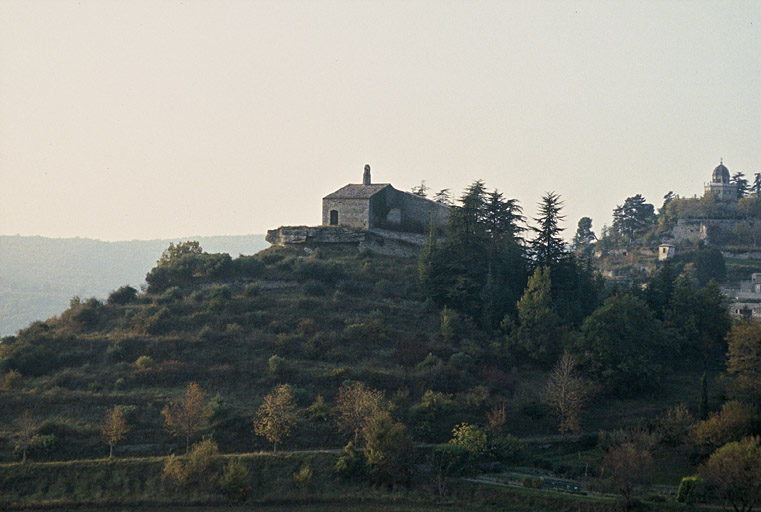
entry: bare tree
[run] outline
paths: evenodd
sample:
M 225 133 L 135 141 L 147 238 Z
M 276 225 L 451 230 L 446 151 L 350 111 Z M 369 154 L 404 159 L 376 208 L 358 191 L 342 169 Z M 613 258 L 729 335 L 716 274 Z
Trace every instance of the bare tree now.
M 576 362 L 568 352 L 564 352 L 550 373 L 545 390 L 545 403 L 560 417 L 559 428 L 560 433 L 565 436 L 569 433 L 575 433 L 580 431 L 581 421 L 581 412 L 590 394 L 590 387 L 578 374 L 576 370 Z
M 653 462 L 651 453 L 647 449 L 640 447 L 635 443 L 631 442 L 612 447 L 604 457 L 602 468 L 601 478 L 609 483 L 611 488 L 622 495 L 624 499 L 624 510 L 630 510 L 633 503 L 632 499 L 637 485 L 641 483 L 650 471 Z

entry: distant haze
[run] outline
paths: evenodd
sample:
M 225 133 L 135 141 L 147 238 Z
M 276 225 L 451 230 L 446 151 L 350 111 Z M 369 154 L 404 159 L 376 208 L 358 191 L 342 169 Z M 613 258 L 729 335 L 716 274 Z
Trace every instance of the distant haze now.
M 88 239 L 55 239 L 39 237 L 0 236 L 0 336 L 9 335 L 37 320 L 45 320 L 64 311 L 73 297 L 106 299 L 110 292 L 126 284 L 139 289 L 147 272 L 153 268 L 164 249 L 171 243 L 181 240 L 161 240 L 118 242 L 106 242 Z M 188 237 L 199 242 L 204 250 L 211 253 L 224 252 L 236 257 L 240 254 L 253 254 L 268 246 L 263 235 L 217 237 Z
M 761 2 L 754 0 L 523 1 L 355 0 L 197 1 L 3 0 L 0 11 L 0 234 L 98 238 L 108 240 L 167 238 L 190 235 L 260 233 L 283 224 L 319 224 L 321 197 L 350 182 L 360 182 L 363 165 L 370 162 L 375 180 L 406 190 L 424 180 L 434 190 L 450 187 L 457 196 L 475 178 L 521 202 L 531 217 L 543 192 L 553 190 L 563 196 L 570 237 L 580 216 L 592 216 L 597 233 L 627 196 L 641 193 L 658 208 L 668 190 L 686 196 L 699 194 L 721 157 L 732 172 L 761 173 Z

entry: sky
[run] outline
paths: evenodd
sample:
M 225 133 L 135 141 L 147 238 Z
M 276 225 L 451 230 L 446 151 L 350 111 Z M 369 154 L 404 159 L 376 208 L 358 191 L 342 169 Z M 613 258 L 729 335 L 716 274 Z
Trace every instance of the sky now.
M 373 181 L 408 190 L 424 181 L 434 191 L 449 187 L 457 197 L 475 179 L 521 202 L 528 217 L 536 216 L 536 204 L 548 190 L 562 195 L 568 239 L 581 216 L 590 216 L 597 233 L 625 198 L 640 193 L 658 208 L 669 190 L 686 197 L 699 194 L 722 157 L 730 172 L 761 173 L 761 2 L 753 0 L 520 1 L 382 0 L 171 1 L 2 0 L 0 8 L 0 233 L 121 240 L 262 233 L 282 225 L 319 225 L 322 197 L 348 183 L 361 183 L 363 165 L 371 164 Z

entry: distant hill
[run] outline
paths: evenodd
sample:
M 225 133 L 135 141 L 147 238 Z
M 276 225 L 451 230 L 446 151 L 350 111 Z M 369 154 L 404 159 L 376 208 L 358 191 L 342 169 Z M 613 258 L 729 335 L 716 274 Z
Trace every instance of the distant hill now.
M 158 240 L 142 240 L 111 242 L 80 238 L 57 239 L 34 236 L 18 236 L 0 236 L 0 336 L 10 335 L 34 321 L 46 319 L 65 310 L 72 296 L 105 298 L 112 290 L 128 284 L 138 288 L 144 283 L 144 277 L 170 243 L 182 240 L 197 240 L 207 253 L 224 252 L 233 256 L 256 253 L 269 245 L 264 239 L 264 235 L 221 236 Z

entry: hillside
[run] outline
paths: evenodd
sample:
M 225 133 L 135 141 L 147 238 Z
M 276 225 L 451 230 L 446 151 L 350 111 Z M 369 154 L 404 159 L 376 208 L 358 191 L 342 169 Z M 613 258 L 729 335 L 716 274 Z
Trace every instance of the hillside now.
M 145 275 L 155 264 L 158 255 L 172 240 L 161 240 L 110 242 L 80 238 L 70 239 L 55 239 L 40 237 L 12 236 L 0 236 L 0 336 L 9 335 L 37 320 L 47 318 L 64 310 L 72 296 L 105 298 L 109 293 L 120 286 L 128 284 L 138 288 L 143 284 Z M 226 252 L 232 254 L 252 254 L 266 247 L 263 235 L 196 237 L 209 252 Z
M 74 499 L 73 503 L 91 503 L 94 481 L 107 482 L 117 502 L 161 501 L 160 495 L 184 501 L 222 499 L 213 492 L 170 488 L 160 473 L 168 453 L 183 453 L 184 439 L 166 431 L 164 408 L 182 399 L 190 382 L 199 383 L 209 413 L 209 425 L 193 435 L 191 441 L 212 438 L 223 455 L 272 450 L 272 443 L 253 432 L 253 419 L 266 396 L 280 384 L 287 384 L 299 411 L 290 434 L 282 442 L 282 458 L 245 458 L 249 466 L 271 468 L 252 479 L 261 496 L 276 496 L 280 487 L 270 488 L 270 476 L 287 488 L 286 496 L 305 492 L 295 484 L 299 461 L 313 460 L 312 451 L 328 449 L 313 477 L 321 482 L 313 491 L 338 493 L 331 465 L 351 436 L 336 421 L 341 394 L 357 382 L 381 394 L 383 405 L 419 448 L 409 460 L 431 465 L 430 444 L 447 443 L 455 427 L 472 424 L 485 444 L 479 456 L 485 465 L 507 471 L 505 478 L 532 483 L 533 474 L 584 480 L 598 475 L 607 450 L 628 437 L 616 429 L 660 429 L 679 402 L 694 411 L 701 400 L 702 367 L 693 339 L 710 339 L 720 322 L 707 325 L 690 316 L 690 328 L 699 334 L 669 326 L 668 339 L 642 299 L 611 297 L 592 315 L 597 323 L 558 327 L 549 336 L 562 336 L 569 347 L 598 338 L 610 322 L 622 337 L 628 323 L 664 345 L 655 346 L 658 359 L 639 369 L 639 388 L 633 382 L 606 389 L 604 372 L 576 430 L 587 433 L 567 439 L 557 436 L 559 417 L 549 408 L 545 393 L 551 367 L 509 350 L 513 344 L 545 332 L 522 314 L 529 301 L 541 313 L 540 282 L 550 273 L 535 272 L 518 307 L 521 325 L 488 332 L 456 310 L 441 309 L 425 297 L 418 281 L 419 261 L 325 246 L 309 251 L 273 247 L 248 257 L 200 252 L 198 245 L 170 246 L 146 277 L 148 288 L 142 293 L 126 286 L 110 294 L 106 300 L 72 300 L 66 310 L 0 341 L 0 463 L 6 463 L 8 480 L 0 481 L 0 499 Z M 649 482 L 675 486 L 706 454 L 696 447 L 697 459 L 687 450 L 657 441 L 652 455 L 658 465 Z M 21 445 L 32 461 L 77 461 L 73 466 L 92 476 L 80 485 L 71 481 L 76 497 L 51 481 L 53 469 L 33 464 L 29 473 L 19 461 Z M 118 406 L 131 428 L 114 452 L 121 463 L 79 461 L 107 456 L 108 446 L 100 434 L 108 411 Z M 703 321 L 722 309 L 709 301 L 715 300 L 715 288 L 692 291 L 682 283 L 673 291 L 686 301 L 677 313 L 686 318 L 693 303 L 703 311 Z M 716 377 L 723 367 L 715 351 L 703 351 L 712 383 L 708 397 L 718 404 L 728 392 Z M 424 471 L 415 487 L 426 495 L 435 488 Z M 117 471 L 130 475 L 129 487 L 119 487 Z M 647 357 L 644 344 L 632 352 L 639 359 Z M 652 283 L 675 278 L 660 273 Z M 687 427 L 677 426 L 682 444 Z M 461 468 L 477 469 L 475 461 Z M 659 296 L 645 297 L 658 305 Z

